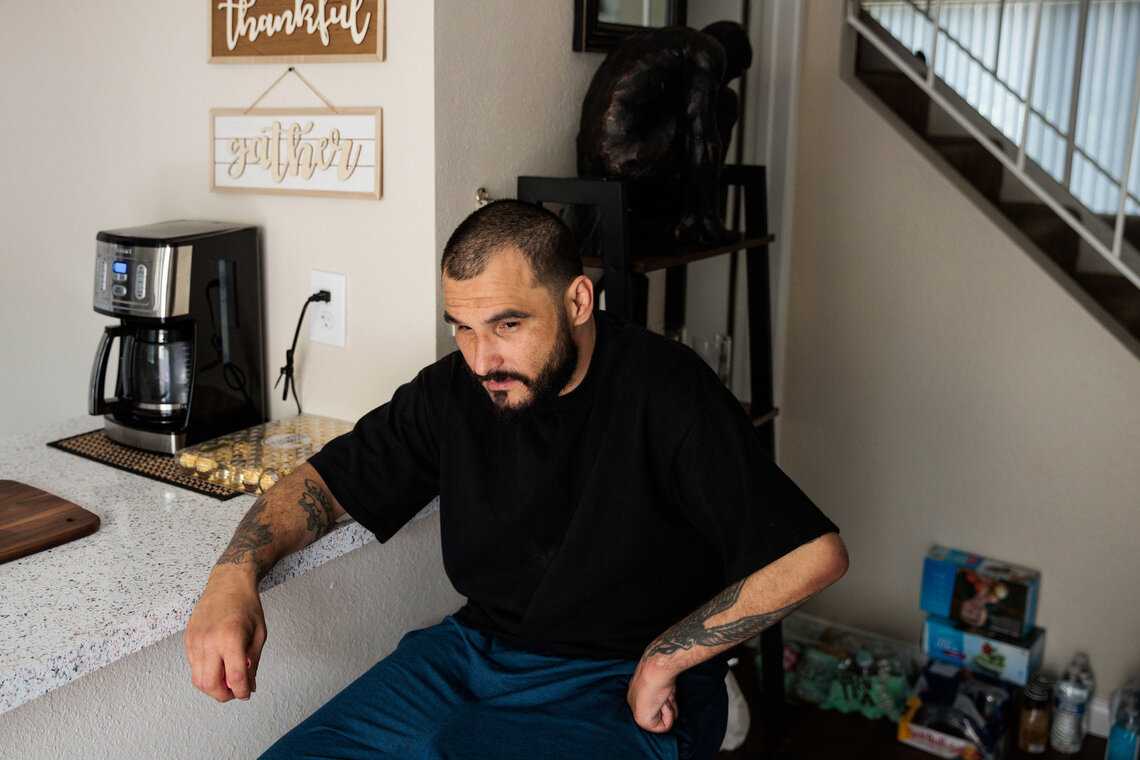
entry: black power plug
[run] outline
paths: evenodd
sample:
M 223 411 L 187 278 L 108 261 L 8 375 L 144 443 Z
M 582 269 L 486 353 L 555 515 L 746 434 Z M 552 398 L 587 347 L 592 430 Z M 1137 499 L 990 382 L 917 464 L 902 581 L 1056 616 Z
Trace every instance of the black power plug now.
M 282 400 L 287 400 L 291 389 L 297 406 L 298 415 L 302 413 L 301 405 L 296 390 L 294 379 L 294 352 L 305 313 L 309 304 L 313 302 L 331 302 L 331 292 L 323 289 L 312 294 L 305 302 L 300 314 L 291 347 L 286 351 L 286 364 L 281 368 L 279 376 L 274 388 L 284 379 L 284 384 Z

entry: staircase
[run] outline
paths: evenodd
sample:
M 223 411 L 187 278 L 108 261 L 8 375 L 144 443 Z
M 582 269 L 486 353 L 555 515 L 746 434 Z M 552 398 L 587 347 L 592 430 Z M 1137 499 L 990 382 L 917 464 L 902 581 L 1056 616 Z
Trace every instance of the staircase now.
M 1140 288 L 1108 264 L 1082 240 L 1082 235 L 1038 197 L 981 142 L 955 123 L 946 111 L 877 47 L 860 34 L 856 36 L 855 77 L 899 118 L 900 127 L 910 129 L 930 147 L 932 160 L 941 162 L 946 170 L 958 173 L 974 190 L 975 201 L 996 211 L 1011 224 L 1024 247 L 1109 330 L 1140 357 Z M 1042 170 L 1031 168 L 1033 183 L 1048 190 L 1061 205 L 1099 239 L 1111 248 L 1115 217 L 1092 213 Z M 993 146 L 1008 156 L 1017 156 L 1017 147 L 943 83 L 936 92 L 961 113 L 967 113 L 981 135 L 988 135 Z M 872 31 L 919 77 L 927 76 L 924 55 L 906 49 L 864 11 L 860 11 L 861 26 Z M 1140 262 L 1140 217 L 1126 217 L 1122 249 L 1127 260 Z

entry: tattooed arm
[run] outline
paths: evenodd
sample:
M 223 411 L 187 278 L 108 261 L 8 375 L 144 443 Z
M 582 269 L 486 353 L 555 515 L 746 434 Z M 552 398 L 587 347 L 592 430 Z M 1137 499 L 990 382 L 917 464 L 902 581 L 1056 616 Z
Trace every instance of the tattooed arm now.
M 627 699 L 637 723 L 649 732 L 662 733 L 671 729 L 678 715 L 675 682 L 680 673 L 759 633 L 837 580 L 846 572 L 848 560 L 844 545 L 837 533 L 829 533 L 800 547 L 726 589 L 656 638 L 645 650 L 630 684 Z
M 222 703 L 233 698 L 246 699 L 255 688 L 255 674 L 267 633 L 257 588 L 258 582 L 279 559 L 306 546 L 329 532 L 336 521 L 344 512 L 314 468 L 305 463 L 260 497 L 241 520 L 230 543 L 216 563 L 188 624 L 185 636 L 185 647 L 193 685 Z

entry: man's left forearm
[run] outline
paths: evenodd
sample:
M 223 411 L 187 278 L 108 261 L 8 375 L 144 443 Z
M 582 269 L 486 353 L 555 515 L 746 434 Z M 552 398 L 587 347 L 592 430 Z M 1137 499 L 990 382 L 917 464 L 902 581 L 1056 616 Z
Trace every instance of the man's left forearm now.
M 809 598 L 805 597 L 779 609 L 753 614 L 745 614 L 739 617 L 732 613 L 737 607 L 747 577 L 727 588 L 711 600 L 665 632 L 651 643 L 642 656 L 642 660 L 661 657 L 663 661 L 659 664 L 666 665 L 665 659 L 683 650 L 692 651 L 695 661 L 675 669 L 678 673 L 729 647 L 755 636 L 785 616 Z M 715 624 L 710 623 L 721 613 L 729 613 L 727 622 Z M 689 661 L 689 657 L 673 657 L 680 662 Z
M 676 716 L 675 679 L 680 673 L 761 632 L 840 578 L 846 572 L 848 561 L 844 545 L 837 533 L 830 533 L 804 545 L 729 587 L 656 638 L 645 650 L 631 683 L 628 698 L 636 720 L 645 729 L 659 732 L 669 730 Z

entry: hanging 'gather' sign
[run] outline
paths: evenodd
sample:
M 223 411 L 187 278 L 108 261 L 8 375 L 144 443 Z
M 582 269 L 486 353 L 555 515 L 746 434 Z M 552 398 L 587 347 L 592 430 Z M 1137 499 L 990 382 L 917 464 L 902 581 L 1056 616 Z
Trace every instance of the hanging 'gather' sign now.
M 212 191 L 303 195 L 379 199 L 381 195 L 382 156 L 381 129 L 382 108 L 339 108 L 334 112 L 317 108 L 261 109 L 215 109 L 211 110 L 212 132 Z
M 384 60 L 385 0 L 210 0 L 210 62 L 303 62 Z

